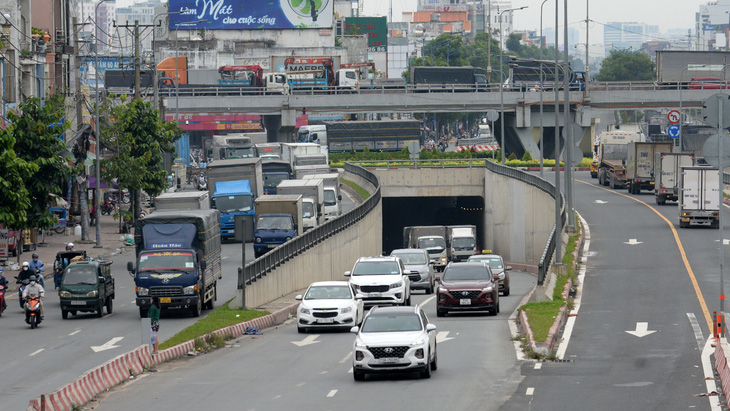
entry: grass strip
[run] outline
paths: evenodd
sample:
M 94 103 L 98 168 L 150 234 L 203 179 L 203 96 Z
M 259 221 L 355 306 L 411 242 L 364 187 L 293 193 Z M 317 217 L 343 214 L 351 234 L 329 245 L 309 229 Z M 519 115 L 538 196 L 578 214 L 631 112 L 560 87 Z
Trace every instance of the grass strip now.
M 357 192 L 357 194 L 361 197 L 363 201 L 370 197 L 370 193 L 366 190 L 354 182 L 349 180 L 344 179 L 340 179 L 341 182 L 347 185 Z
M 184 329 L 169 339 L 161 343 L 159 347 L 160 350 L 172 347 L 181 343 L 201 337 L 214 331 L 219 329 L 261 317 L 270 313 L 263 311 L 234 309 L 229 307 L 230 299 L 227 303 L 215 309 L 209 314 L 192 325 Z

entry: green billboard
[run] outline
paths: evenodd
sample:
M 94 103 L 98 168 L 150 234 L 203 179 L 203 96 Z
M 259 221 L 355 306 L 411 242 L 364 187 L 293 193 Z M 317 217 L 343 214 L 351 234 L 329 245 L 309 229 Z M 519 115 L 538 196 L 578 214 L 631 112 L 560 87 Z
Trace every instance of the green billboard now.
M 368 52 L 383 52 L 387 51 L 387 17 L 349 17 L 345 19 L 344 35 L 368 34 Z

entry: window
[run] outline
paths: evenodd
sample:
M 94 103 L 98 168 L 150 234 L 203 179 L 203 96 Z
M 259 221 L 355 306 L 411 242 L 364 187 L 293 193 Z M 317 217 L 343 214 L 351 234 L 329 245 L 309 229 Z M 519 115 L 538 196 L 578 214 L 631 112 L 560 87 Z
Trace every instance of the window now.
M 398 263 L 395 261 L 364 261 L 357 263 L 353 270 L 352 275 L 396 275 L 400 273 Z

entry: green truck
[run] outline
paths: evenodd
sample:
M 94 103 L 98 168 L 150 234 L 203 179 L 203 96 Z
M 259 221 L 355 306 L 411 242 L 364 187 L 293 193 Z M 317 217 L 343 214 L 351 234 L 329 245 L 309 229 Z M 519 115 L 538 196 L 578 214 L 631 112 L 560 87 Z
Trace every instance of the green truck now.
M 65 268 L 59 291 L 62 318 L 67 319 L 70 312 L 73 316 L 80 312 L 95 312 L 97 317 L 102 317 L 105 306 L 107 313 L 111 315 L 113 308 L 113 300 L 115 296 L 115 281 L 111 272 L 111 260 L 95 260 L 93 261 L 83 261 L 71 263 Z

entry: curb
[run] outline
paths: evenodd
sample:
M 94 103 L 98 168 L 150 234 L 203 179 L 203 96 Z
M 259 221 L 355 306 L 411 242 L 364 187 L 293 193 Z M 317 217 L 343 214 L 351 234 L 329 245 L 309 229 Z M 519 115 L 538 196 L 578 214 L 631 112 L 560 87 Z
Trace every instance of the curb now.
M 720 377 L 723 393 L 727 399 L 730 392 L 730 364 L 729 364 L 726 356 L 726 352 L 729 348 L 726 338 L 721 338 L 715 342 L 714 360 L 715 358 L 714 364 L 716 372 Z
M 190 340 L 161 351 L 154 358 L 149 351 L 149 345 L 143 345 L 129 352 L 122 354 L 103 364 L 88 371 L 74 381 L 49 394 L 43 394 L 39 397 L 30 400 L 26 410 L 71 411 L 88 403 L 99 394 L 143 373 L 153 366 L 185 356 L 194 349 L 194 340 Z M 300 303 L 296 302 L 271 314 L 248 321 L 213 331 L 215 335 L 236 337 L 244 335 L 247 327 L 252 327 L 262 329 L 269 328 L 282 323 L 295 313 Z

